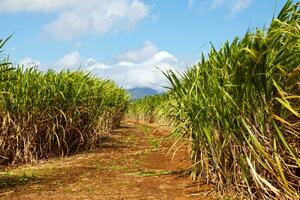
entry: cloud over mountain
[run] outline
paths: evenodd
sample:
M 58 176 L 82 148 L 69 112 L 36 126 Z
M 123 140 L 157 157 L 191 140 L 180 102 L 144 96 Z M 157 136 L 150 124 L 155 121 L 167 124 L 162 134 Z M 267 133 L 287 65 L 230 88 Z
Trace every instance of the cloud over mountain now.
M 152 43 L 149 41 L 144 41 L 142 48 L 131 50 L 124 52 L 116 57 L 117 62 L 112 64 L 109 68 L 103 69 L 94 69 L 90 72 L 101 75 L 103 77 L 110 78 L 114 80 L 119 84 L 126 88 L 143 87 L 153 88 L 157 90 L 163 90 L 163 86 L 167 86 L 168 82 L 160 70 L 166 71 L 167 70 L 175 70 L 181 72 L 184 70 L 187 64 L 174 56 L 174 55 L 166 51 L 160 50 Z

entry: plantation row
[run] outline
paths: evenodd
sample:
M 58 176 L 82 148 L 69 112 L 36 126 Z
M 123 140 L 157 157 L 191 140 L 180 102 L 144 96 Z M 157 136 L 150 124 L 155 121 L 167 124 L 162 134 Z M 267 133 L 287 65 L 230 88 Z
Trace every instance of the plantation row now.
M 155 123 L 153 122 L 160 124 L 168 123 L 167 119 L 164 115 L 164 110 L 167 105 L 168 101 L 168 96 L 166 93 L 164 94 L 149 96 L 147 96 L 141 99 L 136 100 L 131 103 L 128 107 L 128 111 L 126 113 L 126 119 L 129 119 L 135 121 L 140 121 L 148 123 Z
M 68 155 L 84 150 L 89 150 L 97 145 L 97 139 L 99 134 L 109 131 L 118 126 L 123 116 L 129 101 L 129 96 L 126 91 L 116 86 L 116 84 L 108 80 L 103 80 L 80 71 L 73 72 L 69 71 L 56 72 L 51 70 L 45 72 L 41 72 L 34 68 L 23 68 L 17 65 L 16 69 L 11 69 L 13 66 L 4 59 L 1 65 L 1 78 L 0 87 L 2 92 L 1 96 L 0 119 L 0 165 L 19 162 L 31 162 L 43 158 Z M 5 41 L 1 40 L 0 47 L 3 47 Z
M 151 121 L 165 117 L 165 121 L 170 121 L 174 129 L 173 134 L 182 138 L 190 138 L 190 158 L 192 162 L 192 176 L 196 179 L 205 179 L 216 186 L 221 191 L 235 190 L 240 194 L 244 191 L 251 199 L 300 199 L 300 88 L 300 18 L 299 3 L 294 4 L 289 0 L 280 13 L 272 22 L 268 29 L 249 32 L 242 38 L 235 38 L 231 43 L 227 42 L 217 51 L 213 46 L 207 58 L 203 55 L 201 61 L 182 75 L 178 75 L 171 71 L 165 73 L 171 84 L 171 90 L 163 97 L 158 96 L 141 100 L 130 106 L 131 116 L 138 115 L 140 119 Z M 162 116 L 160 111 L 164 111 Z

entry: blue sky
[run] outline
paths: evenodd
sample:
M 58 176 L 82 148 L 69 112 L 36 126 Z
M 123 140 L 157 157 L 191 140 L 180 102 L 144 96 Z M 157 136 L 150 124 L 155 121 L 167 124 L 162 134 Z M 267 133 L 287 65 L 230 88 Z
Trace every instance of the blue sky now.
M 209 50 L 209 41 L 218 47 L 227 40 L 231 40 L 236 36 L 242 36 L 248 28 L 268 26 L 274 12 L 276 0 L 130 0 L 0 0 L 0 37 L 4 38 L 14 33 L 13 37 L 5 47 L 5 53 L 9 54 L 14 63 L 19 63 L 27 65 L 38 64 L 42 70 L 52 68 L 59 70 L 68 68 L 75 69 L 79 67 L 92 73 L 114 80 L 125 88 L 140 87 L 151 87 L 157 89 L 161 89 L 160 85 L 166 85 L 167 81 L 155 67 L 159 67 L 163 70 L 171 69 L 181 71 L 198 60 L 201 53 Z M 275 16 L 282 7 L 286 1 L 278 0 Z

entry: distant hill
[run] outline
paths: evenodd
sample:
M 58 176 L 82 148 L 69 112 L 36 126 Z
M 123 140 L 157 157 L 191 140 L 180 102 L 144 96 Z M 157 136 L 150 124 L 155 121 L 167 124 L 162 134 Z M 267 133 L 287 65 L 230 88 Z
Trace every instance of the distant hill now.
M 137 88 L 128 89 L 128 92 L 131 94 L 132 98 L 133 99 L 137 99 L 145 97 L 143 96 L 152 95 L 158 94 L 160 93 L 156 90 L 151 88 L 144 88 L 146 87 L 141 88 L 135 87 Z

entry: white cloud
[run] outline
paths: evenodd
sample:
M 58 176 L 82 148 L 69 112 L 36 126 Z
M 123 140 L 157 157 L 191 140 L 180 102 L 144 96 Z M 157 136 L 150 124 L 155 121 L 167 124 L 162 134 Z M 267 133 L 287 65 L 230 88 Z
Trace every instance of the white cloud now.
M 88 0 L 90 1 L 82 0 L 75 0 L 77 1 L 69 0 L 0 0 L 0 12 L 14 13 L 19 12 L 40 12 L 57 14 L 57 19 L 44 26 L 43 31 L 48 36 L 59 39 L 71 39 L 87 33 L 102 34 L 113 31 L 113 32 L 133 29 L 139 22 L 147 17 L 150 12 L 150 8 L 140 0 Z
M 140 62 L 148 60 L 152 58 L 157 52 L 157 48 L 155 45 L 148 41 L 146 41 L 143 43 L 143 47 L 142 49 L 134 50 L 130 50 L 123 53 L 117 56 L 117 60 L 119 61 L 128 62 Z
M 95 59 L 91 58 L 87 59 L 84 63 L 86 63 L 86 65 L 88 67 L 84 68 L 89 71 L 100 69 L 106 69 L 111 68 L 107 65 L 102 63 L 98 63 Z
M 56 62 L 55 61 L 55 66 L 59 67 L 60 68 L 77 68 L 81 66 L 82 64 L 82 60 L 80 55 L 79 52 L 75 51 L 73 52 L 72 52 L 68 54 L 67 54 L 60 59 Z
M 117 56 L 114 63 L 108 64 L 99 62 L 93 58 L 83 58 L 78 51 L 71 52 L 56 61 L 52 62 L 53 69 L 60 71 L 60 70 L 67 69 L 75 70 L 81 67 L 81 69 L 85 70 L 93 74 L 98 75 L 103 78 L 112 79 L 125 88 L 144 87 L 149 87 L 161 91 L 165 89 L 161 86 L 168 86 L 169 83 L 160 70 L 164 71 L 171 70 L 181 72 L 185 71 L 185 67 L 188 66 L 186 62 L 180 60 L 169 52 L 160 50 L 152 43 L 148 41 L 145 41 L 140 49 L 129 50 Z M 19 63 L 28 64 L 36 64 L 41 65 L 41 63 L 30 58 L 25 58 Z M 43 69 L 47 69 L 45 64 L 42 64 Z
M 65 12 L 61 14 L 57 20 L 49 24 L 44 26 L 43 30 L 45 34 L 51 37 L 60 39 L 65 40 L 77 37 L 83 34 L 88 30 L 90 29 L 89 20 L 75 13 L 69 12 Z
M 163 86 L 167 86 L 169 83 L 160 70 L 166 71 L 167 70 L 174 70 L 182 72 L 186 68 L 186 63 L 178 59 L 170 53 L 166 51 L 159 51 L 155 45 L 148 41 L 145 41 L 141 49 L 129 50 L 117 56 L 117 63 L 111 65 L 111 67 L 104 69 L 97 69 L 90 71 L 95 74 L 99 74 L 101 77 L 108 78 L 115 80 L 117 83 L 126 88 L 141 87 L 148 87 L 153 88 L 159 90 L 163 90 Z
M 226 0 L 212 0 L 211 8 L 212 6 L 212 8 L 216 8 L 221 6 L 224 5 L 224 4 Z
M 188 7 L 193 7 L 195 0 L 188 0 Z
M 19 62 L 19 64 L 24 66 L 25 67 L 30 67 L 28 68 L 33 67 L 37 67 L 41 65 L 42 64 L 38 61 L 28 57 L 27 57 L 23 59 Z
M 235 14 L 247 8 L 252 4 L 252 0 L 233 0 L 231 10 L 232 14 Z
M 74 52 L 69 53 L 64 56 L 57 61 L 54 62 L 54 69 L 58 70 L 67 69 L 73 69 L 84 68 L 85 70 L 90 71 L 100 69 L 105 69 L 109 68 L 109 66 L 102 63 L 99 63 L 94 59 L 93 58 L 83 59 L 78 51 L 74 51 Z
M 66 9 L 71 7 L 74 6 L 74 1 L 72 0 L 23 0 L 1 0 L 0 5 L 0 10 L 4 12 L 11 12 L 30 11 L 50 12 Z
M 164 51 L 159 51 L 161 52 L 156 53 L 153 59 L 154 62 L 160 62 L 165 61 L 172 62 L 176 62 L 178 61 L 177 58 L 168 52 Z
M 202 2 L 202 6 L 210 7 L 212 11 L 213 10 L 222 7 L 228 8 L 230 10 L 231 18 L 241 11 L 248 8 L 253 2 L 253 0 L 208 0 L 203 3 Z M 188 0 L 188 5 L 190 6 L 194 5 L 194 4 L 196 0 Z

